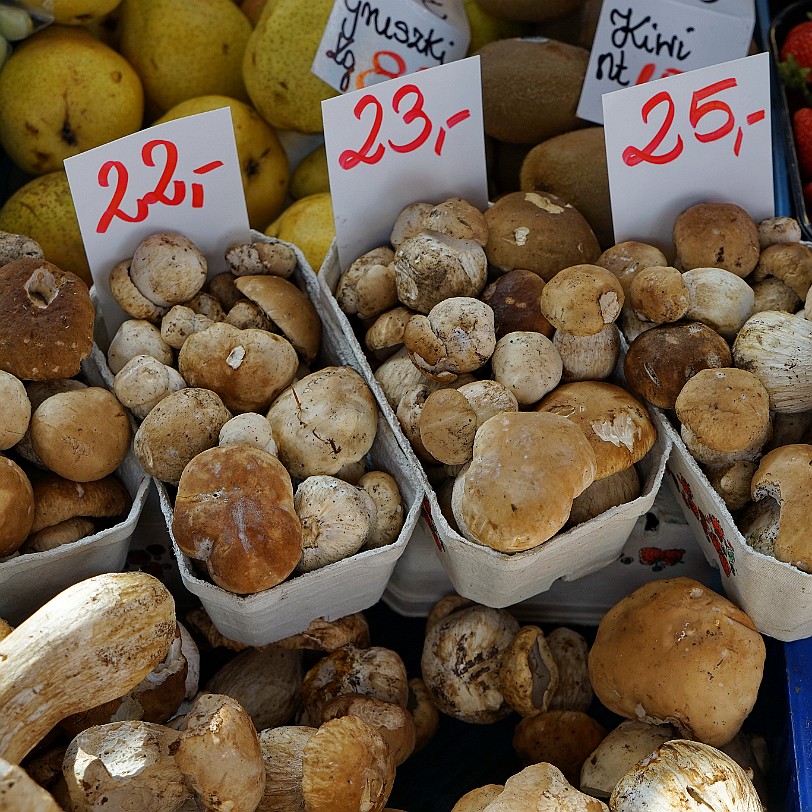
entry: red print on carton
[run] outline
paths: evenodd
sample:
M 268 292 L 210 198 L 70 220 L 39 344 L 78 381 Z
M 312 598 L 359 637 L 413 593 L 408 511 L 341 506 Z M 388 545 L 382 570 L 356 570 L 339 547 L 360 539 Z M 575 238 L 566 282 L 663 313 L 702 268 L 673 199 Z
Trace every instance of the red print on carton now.
M 735 575 L 735 552 L 731 544 L 726 538 L 720 522 L 717 517 L 703 512 L 695 502 L 691 487 L 682 474 L 676 474 L 667 468 L 668 473 L 672 477 L 683 500 L 695 517 L 700 523 L 705 535 L 715 549 L 725 576 Z

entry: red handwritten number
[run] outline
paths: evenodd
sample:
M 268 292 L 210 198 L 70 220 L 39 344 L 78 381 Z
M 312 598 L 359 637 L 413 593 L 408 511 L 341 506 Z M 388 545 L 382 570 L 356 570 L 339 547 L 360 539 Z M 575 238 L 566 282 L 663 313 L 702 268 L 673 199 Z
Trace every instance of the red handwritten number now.
M 396 78 L 402 75 L 406 72 L 406 63 L 400 55 L 394 52 L 388 51 L 381 51 L 374 54 L 372 61 L 373 68 L 362 71 L 358 76 L 356 80 L 356 85 L 357 89 L 363 89 L 366 85 L 366 77 L 369 75 L 379 75 L 389 78 Z M 394 70 L 390 70 L 381 64 L 381 57 L 391 58 L 395 64 Z
M 162 146 L 165 151 L 165 157 L 164 166 L 159 179 L 153 191 L 149 192 L 144 196 L 143 201 L 147 206 L 157 203 L 163 203 L 167 205 L 179 205 L 185 197 L 185 184 L 181 181 L 175 180 L 173 184 L 174 188 L 174 196 L 170 198 L 165 194 L 177 167 L 178 159 L 178 150 L 174 143 L 163 140 L 155 140 L 147 142 L 142 148 L 141 153 L 143 164 L 150 167 L 156 166 L 153 154 L 157 146 Z
M 365 108 L 371 105 L 375 107 L 375 114 L 369 134 L 359 151 L 345 150 L 339 157 L 339 164 L 342 169 L 348 170 L 354 168 L 362 163 L 374 164 L 380 161 L 384 154 L 384 147 L 380 142 L 374 152 L 370 153 L 381 128 L 383 117 L 383 110 L 381 104 L 375 96 L 367 94 L 359 100 L 354 109 L 354 115 L 359 121 Z
M 420 133 L 410 142 L 400 145 L 388 140 L 390 147 L 397 152 L 404 153 L 413 151 L 421 146 L 428 138 L 432 129 L 432 123 L 423 109 L 424 96 L 416 85 L 404 85 L 395 93 L 392 103 L 394 111 L 399 114 L 401 101 L 409 94 L 414 94 L 416 98 L 414 103 L 402 116 L 404 122 L 408 125 L 417 120 L 423 121 L 423 127 Z
M 673 123 L 675 115 L 675 106 L 672 98 L 668 92 L 660 91 L 649 99 L 644 105 L 641 110 L 643 122 L 647 124 L 649 115 L 653 109 L 663 103 L 667 105 L 665 119 L 655 135 L 647 145 L 641 149 L 631 146 L 627 147 L 622 154 L 623 161 L 630 167 L 635 166 L 643 162 L 660 165 L 675 160 L 682 152 L 684 145 L 681 137 L 678 133 L 675 146 L 666 153 L 659 155 L 654 155 L 654 150 L 661 145 Z
M 724 90 L 736 87 L 737 83 L 736 78 L 729 78 L 714 83 L 694 92 L 692 95 L 689 113 L 689 118 L 691 125 L 695 130 L 694 135 L 696 139 L 703 143 L 712 142 L 727 135 L 733 130 L 735 122 L 734 114 L 726 103 L 718 100 L 705 101 L 711 96 Z M 716 129 L 706 133 L 696 132 L 697 127 L 703 117 L 716 111 L 723 112 L 727 119 Z
M 132 216 L 123 211 L 120 207 L 126 193 L 128 184 L 128 173 L 124 164 L 119 161 L 107 161 L 101 167 L 98 174 L 98 181 L 101 186 L 107 188 L 110 184 L 110 175 L 111 171 L 116 171 L 116 185 L 111 200 L 99 221 L 96 228 L 97 233 L 106 233 L 114 217 L 118 217 L 126 222 L 139 222 L 145 216 L 146 206 L 143 215 L 140 204 L 136 215 Z

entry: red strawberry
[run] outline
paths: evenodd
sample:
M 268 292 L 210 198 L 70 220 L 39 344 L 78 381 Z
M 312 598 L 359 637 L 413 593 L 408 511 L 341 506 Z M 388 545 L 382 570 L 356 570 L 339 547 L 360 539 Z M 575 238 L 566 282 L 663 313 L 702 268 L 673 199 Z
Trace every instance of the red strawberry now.
M 812 180 L 812 108 L 805 107 L 796 111 L 793 116 L 793 132 L 801 177 L 803 181 Z
M 796 62 L 803 68 L 812 68 L 812 20 L 796 24 L 787 34 L 780 51 L 780 61 L 787 61 L 790 54 L 794 57 Z

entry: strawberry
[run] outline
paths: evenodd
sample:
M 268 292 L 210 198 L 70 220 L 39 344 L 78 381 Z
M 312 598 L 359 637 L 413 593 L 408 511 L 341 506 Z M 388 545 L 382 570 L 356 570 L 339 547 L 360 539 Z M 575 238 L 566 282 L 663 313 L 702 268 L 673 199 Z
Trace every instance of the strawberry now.
M 812 69 L 812 19 L 793 26 L 787 34 L 780 50 L 780 61 L 787 61 L 791 54 L 801 68 Z
M 812 180 L 812 108 L 804 107 L 797 110 L 793 115 L 793 130 L 799 167 L 802 180 L 807 181 Z

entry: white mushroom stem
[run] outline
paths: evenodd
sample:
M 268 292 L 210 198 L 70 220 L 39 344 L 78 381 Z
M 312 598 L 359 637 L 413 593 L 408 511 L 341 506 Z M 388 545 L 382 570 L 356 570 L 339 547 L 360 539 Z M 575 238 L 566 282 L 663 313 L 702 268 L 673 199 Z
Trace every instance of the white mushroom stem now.
M 588 380 L 605 380 L 612 375 L 620 354 L 620 332 L 616 324 L 612 323 L 599 332 L 589 336 L 576 336 L 558 329 L 553 336 L 553 345 L 560 355 L 563 367 L 561 379 L 564 382 Z

